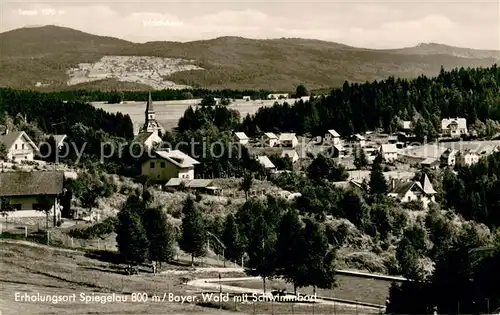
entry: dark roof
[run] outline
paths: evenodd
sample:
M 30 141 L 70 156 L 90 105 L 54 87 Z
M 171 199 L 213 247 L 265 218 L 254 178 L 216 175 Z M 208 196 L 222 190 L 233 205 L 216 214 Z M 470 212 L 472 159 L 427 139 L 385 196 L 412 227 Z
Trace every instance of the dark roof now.
M 4 145 L 8 148 L 6 149 L 10 149 L 16 140 L 20 137 L 23 132 L 21 131 L 20 131 L 12 132 L 12 131 L 7 134 L 1 135 L 0 136 L 0 142 L 6 144 Z
M 0 173 L 0 196 L 21 196 L 44 195 L 57 195 L 63 193 L 64 172 L 60 171 L 35 171 L 31 172 L 6 172 Z
M 396 180 L 395 183 L 394 188 L 390 189 L 389 193 L 396 194 L 400 196 L 402 196 L 411 189 L 415 185 L 415 181 L 403 182 Z
M 134 139 L 133 141 L 136 142 L 143 144 L 153 133 L 154 132 L 140 132 Z

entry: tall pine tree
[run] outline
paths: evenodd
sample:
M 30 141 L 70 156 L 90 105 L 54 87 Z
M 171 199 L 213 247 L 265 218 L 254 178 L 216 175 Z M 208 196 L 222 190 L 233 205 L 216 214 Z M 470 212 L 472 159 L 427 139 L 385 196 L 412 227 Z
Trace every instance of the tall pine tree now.
M 149 258 L 156 266 L 156 262 L 158 262 L 161 269 L 161 262 L 167 262 L 173 258 L 175 254 L 175 250 L 176 236 L 174 227 L 168 223 L 165 213 L 159 208 L 151 208 L 146 210 L 143 217 L 143 222 L 149 242 L 149 248 L 148 253 Z M 153 269 L 156 273 L 156 268 Z
M 180 248 L 191 255 L 192 259 L 192 265 L 194 265 L 194 258 L 203 256 L 206 252 L 207 232 L 207 228 L 202 213 L 190 196 L 185 201 L 183 209 L 184 216 L 182 220 L 182 236 L 180 242 Z

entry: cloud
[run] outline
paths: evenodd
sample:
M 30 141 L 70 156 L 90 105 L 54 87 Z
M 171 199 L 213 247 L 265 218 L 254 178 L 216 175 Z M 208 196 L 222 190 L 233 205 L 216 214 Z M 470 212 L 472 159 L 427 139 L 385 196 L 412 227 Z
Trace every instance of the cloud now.
M 94 34 L 110 36 L 136 41 L 170 40 L 185 41 L 203 39 L 229 35 L 256 38 L 299 37 L 335 41 L 354 46 L 376 48 L 393 48 L 405 46 L 412 46 L 420 42 L 439 42 L 447 44 L 480 48 L 498 49 L 499 37 L 498 4 L 489 3 L 478 5 L 471 3 L 461 3 L 454 6 L 426 3 L 384 3 L 376 2 L 350 3 L 346 2 L 320 3 L 315 7 L 302 3 L 290 3 L 285 6 L 258 2 L 238 3 L 205 2 L 167 4 L 109 3 L 105 5 L 96 3 L 51 3 L 47 4 L 17 3 L 7 3 L 3 5 L 2 31 L 22 27 L 26 25 L 44 25 L 51 24 L 74 28 Z M 478 24 L 478 17 L 482 12 L 485 18 Z M 474 12 L 474 17 L 467 13 Z

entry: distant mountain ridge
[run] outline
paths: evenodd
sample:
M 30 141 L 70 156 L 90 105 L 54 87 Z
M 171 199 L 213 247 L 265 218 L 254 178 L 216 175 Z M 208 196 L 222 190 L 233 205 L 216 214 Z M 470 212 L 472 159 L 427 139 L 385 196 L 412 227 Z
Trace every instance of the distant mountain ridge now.
M 19 88 L 33 88 L 37 82 L 50 85 L 38 89 L 67 89 L 66 83 L 68 79 L 67 70 L 81 63 L 94 63 L 106 55 L 133 56 L 154 56 L 168 58 L 182 58 L 194 60 L 195 64 L 206 70 L 195 70 L 173 73 L 167 79 L 176 83 L 198 87 L 219 89 L 223 88 L 238 89 L 270 89 L 282 91 L 291 91 L 300 83 L 312 89 L 340 86 L 345 80 L 352 82 L 361 82 L 384 79 L 389 76 L 410 78 L 420 75 L 436 75 L 442 65 L 447 69 L 458 67 L 488 67 L 500 60 L 500 52 L 456 47 L 433 43 L 420 44 L 416 46 L 397 49 L 373 49 L 352 47 L 344 44 L 312 39 L 290 38 L 268 39 L 251 39 L 233 36 L 187 42 L 160 41 L 137 43 L 107 36 L 99 36 L 68 28 L 50 25 L 41 27 L 27 27 L 0 33 L 0 71 L 11 75 L 0 77 L 0 86 Z M 108 82 L 96 82 L 94 88 L 114 88 L 112 80 Z M 86 83 L 85 88 L 92 88 L 94 83 Z M 133 88 L 132 82 L 127 88 Z

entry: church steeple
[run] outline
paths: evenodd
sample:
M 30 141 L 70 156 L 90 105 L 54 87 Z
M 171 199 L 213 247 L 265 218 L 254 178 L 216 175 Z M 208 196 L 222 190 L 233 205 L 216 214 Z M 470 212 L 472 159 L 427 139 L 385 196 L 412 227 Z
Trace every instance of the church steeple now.
M 148 99 L 146 105 L 145 118 L 146 126 L 150 120 L 154 120 L 155 118 L 155 111 L 154 111 L 152 99 L 151 92 L 149 91 Z
M 152 99 L 151 92 L 149 92 L 147 101 L 146 105 L 145 116 L 145 122 L 140 132 L 157 132 L 160 136 L 164 133 L 164 129 L 161 126 L 156 120 L 155 115 L 155 111 L 154 111 Z

